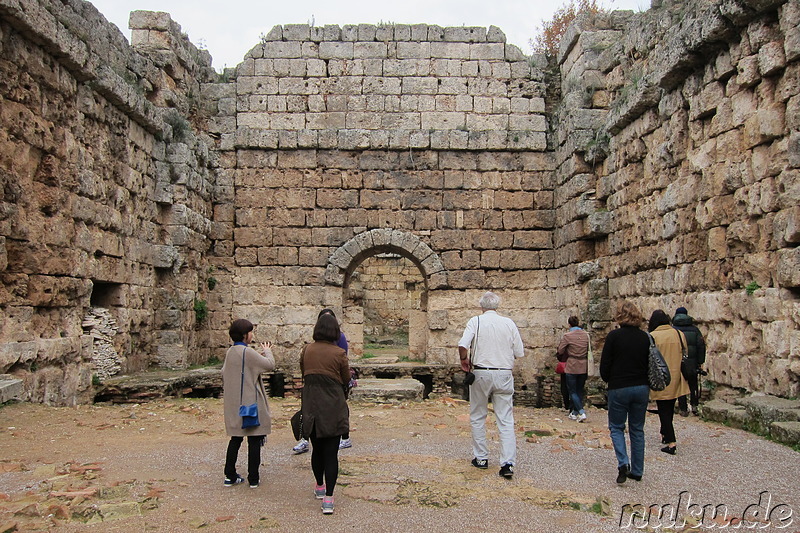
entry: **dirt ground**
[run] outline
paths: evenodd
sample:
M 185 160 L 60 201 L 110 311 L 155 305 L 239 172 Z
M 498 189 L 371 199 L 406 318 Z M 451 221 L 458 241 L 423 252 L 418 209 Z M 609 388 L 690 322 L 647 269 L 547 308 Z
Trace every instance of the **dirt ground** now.
M 262 453 L 261 486 L 252 490 L 246 485 L 223 487 L 222 469 L 227 441 L 223 428 L 221 399 L 172 399 L 132 405 L 103 404 L 64 408 L 19 403 L 0 407 L 0 531 L 230 531 L 253 530 L 290 531 L 502 531 L 509 530 L 582 532 L 619 531 L 625 504 L 676 505 L 676 519 L 650 528 L 656 531 L 702 531 L 713 525 L 722 526 L 721 517 L 691 515 L 691 508 L 681 509 L 680 494 L 691 496 L 695 505 L 726 505 L 727 519 L 746 517 L 756 503 L 765 509 L 756 525 L 758 531 L 800 531 L 800 453 L 738 430 L 705 423 L 694 417 L 677 419 L 678 456 L 660 453 L 657 417 L 648 415 L 645 479 L 616 485 L 616 466 L 603 410 L 590 409 L 587 423 L 572 422 L 558 409 L 515 408 L 519 453 L 514 480 L 499 478 L 497 431 L 491 414 L 488 426 L 492 452 L 488 471 L 472 468 L 467 403 L 447 397 L 418 402 L 392 405 L 351 403 L 352 448 L 340 452 L 340 475 L 334 515 L 323 516 L 313 496 L 309 454 L 291 455 L 293 441 L 287 420 L 298 407 L 297 399 L 270 399 L 274 428 Z M 244 448 L 239 458 L 240 474 L 245 468 Z

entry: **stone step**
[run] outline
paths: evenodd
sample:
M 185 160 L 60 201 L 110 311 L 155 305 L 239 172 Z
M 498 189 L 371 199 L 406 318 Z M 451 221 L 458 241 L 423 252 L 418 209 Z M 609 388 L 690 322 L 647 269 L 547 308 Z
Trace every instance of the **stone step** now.
M 0 404 L 6 403 L 6 402 L 20 399 L 23 392 L 23 381 L 8 374 L 0 374 Z
M 786 444 L 795 445 L 800 444 L 800 421 L 786 421 L 782 422 L 773 422 L 770 426 L 770 433 L 771 437 L 778 441 Z
M 354 399 L 379 403 L 389 403 L 399 401 L 423 401 L 424 387 L 423 383 L 415 379 L 390 379 L 366 378 L 358 380 L 358 386 L 351 390 L 349 398 Z
M 771 422 L 788 421 L 800 421 L 800 400 L 794 400 L 766 395 L 761 396 L 751 396 L 737 399 L 735 403 L 746 409 L 751 416 L 761 421 L 767 427 Z
M 218 396 L 222 389 L 222 376 L 220 367 L 207 367 L 197 369 L 178 371 L 162 370 L 129 375 L 116 376 L 105 380 L 100 388 L 96 391 L 95 401 L 100 402 L 106 401 L 114 403 L 134 403 L 166 397 L 180 397 L 201 391 L 205 391 L 204 396 Z

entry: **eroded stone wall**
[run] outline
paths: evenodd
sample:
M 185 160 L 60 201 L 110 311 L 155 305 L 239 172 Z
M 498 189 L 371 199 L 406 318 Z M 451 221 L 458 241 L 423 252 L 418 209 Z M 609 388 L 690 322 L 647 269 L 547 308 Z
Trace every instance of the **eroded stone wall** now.
M 93 364 L 92 336 L 81 327 L 91 305 L 106 307 L 118 330 L 107 340 L 123 371 L 141 370 L 152 364 L 184 366 L 193 359 L 190 348 L 197 344 L 192 304 L 198 289 L 197 272 L 208 243 L 213 177 L 210 153 L 187 119 L 191 90 L 199 94 L 199 84 L 211 74 L 210 59 L 180 37 L 180 27 L 161 15 L 162 33 L 172 39 L 171 45 L 138 53 L 88 2 L 0 1 L 0 177 L 3 192 L 0 226 L 3 259 L 0 303 L 0 371 L 24 379 L 26 399 L 63 405 L 92 399 L 92 374 L 102 378 L 107 372 Z
M 717 383 L 775 394 L 795 396 L 800 392 L 800 208 L 800 2 L 742 2 L 657 2 L 649 12 L 636 15 L 617 13 L 579 21 L 563 40 L 559 59 L 564 93 L 558 114 L 568 129 L 561 133 L 556 195 L 557 247 L 582 242 L 594 248 L 594 261 L 563 268 L 566 279 L 582 284 L 586 303 L 594 306 L 586 316 L 605 329 L 617 299 L 633 299 L 647 315 L 659 307 L 672 314 L 679 305 L 687 307 L 707 337 L 709 378 Z

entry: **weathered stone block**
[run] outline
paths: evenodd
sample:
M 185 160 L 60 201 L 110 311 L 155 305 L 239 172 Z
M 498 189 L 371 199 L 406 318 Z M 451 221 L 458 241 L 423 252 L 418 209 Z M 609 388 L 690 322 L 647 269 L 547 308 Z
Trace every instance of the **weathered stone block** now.
M 795 288 L 800 286 L 800 247 L 790 248 L 778 251 L 777 279 L 781 286 Z
M 0 374 L 0 405 L 10 401 L 21 399 L 24 391 L 23 388 L 23 381 L 8 374 Z
M 746 120 L 744 124 L 744 142 L 746 148 L 751 148 L 758 145 L 772 140 L 783 135 L 785 126 L 785 107 L 778 105 L 771 106 L 773 107 L 758 110 L 755 115 Z
M 769 427 L 770 436 L 779 442 L 791 445 L 795 445 L 800 444 L 800 421 L 788 421 L 786 422 L 772 422 Z

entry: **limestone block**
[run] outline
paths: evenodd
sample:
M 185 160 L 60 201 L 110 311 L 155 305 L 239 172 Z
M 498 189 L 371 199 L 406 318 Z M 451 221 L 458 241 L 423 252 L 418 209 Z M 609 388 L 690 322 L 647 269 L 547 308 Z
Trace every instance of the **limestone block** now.
M 177 247 L 166 245 L 153 245 L 152 250 L 152 265 L 156 268 L 172 268 L 175 263 L 179 260 L 179 253 Z
M 601 298 L 608 298 L 609 294 L 608 285 L 608 279 L 604 278 L 600 278 L 598 279 L 589 279 L 586 285 L 586 296 L 591 300 Z
M 357 59 L 374 58 L 387 58 L 387 45 L 383 42 L 355 42 L 353 49 L 353 57 Z
M 768 142 L 783 135 L 785 128 L 785 109 L 782 105 L 776 104 L 768 108 L 760 109 L 752 116 L 745 121 L 744 126 L 743 142 L 746 148 L 751 148 L 760 144 Z
M 789 287 L 793 288 L 800 287 L 800 246 L 788 249 L 783 249 L 778 252 L 777 277 L 778 283 L 783 287 Z
M 796 445 L 800 443 L 800 421 L 786 421 L 784 422 L 774 422 L 769 425 L 770 436 L 779 442 L 792 445 Z
M 169 13 L 138 10 L 130 13 L 128 24 L 130 29 L 150 29 L 164 31 L 169 31 L 173 22 Z
M 689 119 L 694 120 L 703 117 L 716 110 L 718 104 L 724 100 L 724 86 L 719 82 L 715 81 L 707 85 L 696 95 L 689 99 Z
M 350 42 L 336 42 L 322 41 L 319 46 L 319 58 L 323 60 L 330 59 L 354 59 L 354 43 Z
M 465 42 L 435 42 L 430 44 L 430 55 L 432 58 L 455 59 L 461 59 L 463 60 L 470 59 L 470 45 Z
M 774 74 L 782 69 L 786 67 L 786 58 L 783 43 L 774 41 L 764 45 L 759 49 L 758 58 L 759 71 L 762 76 L 769 76 Z
M 310 26 L 307 24 L 287 24 L 283 26 L 283 32 L 282 37 L 284 41 L 307 41 L 310 37 Z
M 403 77 L 401 85 L 403 95 L 404 94 L 421 95 L 435 95 L 438 91 L 438 79 L 434 77 Z
M 598 211 L 589 215 L 586 219 L 586 235 L 591 238 L 595 238 L 609 235 L 613 230 L 613 214 L 609 211 Z
M 263 44 L 264 58 L 298 58 L 302 56 L 302 48 L 300 42 L 274 41 L 268 41 Z
M 594 261 L 586 261 L 578 264 L 577 269 L 577 278 L 579 282 L 584 282 L 592 279 L 597 277 L 600 273 L 601 269 L 600 265 Z
M 492 42 L 490 43 L 476 43 L 470 44 L 470 55 L 469 59 L 478 60 L 505 60 L 506 48 L 505 44 Z
M 412 42 L 397 42 L 397 59 L 431 59 L 431 42 L 414 42 L 413 36 L 414 30 L 412 26 Z
M 13 400 L 17 400 L 21 399 L 23 392 L 23 381 L 9 374 L 0 374 L 0 404 L 4 404 Z
M 545 132 L 547 128 L 545 116 L 541 115 L 529 115 L 525 116 L 523 115 L 511 114 L 508 118 L 508 128 L 512 130 L 525 130 L 539 132 Z
M 38 345 L 36 341 L 28 342 L 8 342 L 0 344 L 0 372 L 5 372 L 17 363 L 26 363 L 35 359 L 38 351 Z
M 756 54 L 741 58 L 737 64 L 737 69 L 738 73 L 736 77 L 736 83 L 741 87 L 746 88 L 751 87 L 760 81 L 759 66 L 758 55 Z
M 483 27 L 448 27 L 444 29 L 444 40 L 451 42 L 485 42 L 487 37 L 487 30 Z

